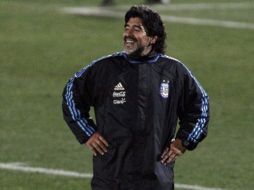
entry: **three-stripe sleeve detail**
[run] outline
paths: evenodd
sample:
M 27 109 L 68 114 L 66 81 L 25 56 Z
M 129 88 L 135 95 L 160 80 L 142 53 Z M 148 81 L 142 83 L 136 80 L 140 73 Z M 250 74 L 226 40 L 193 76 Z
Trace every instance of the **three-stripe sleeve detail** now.
M 189 134 L 188 139 L 189 140 L 195 143 L 197 143 L 200 138 L 201 134 L 205 133 L 204 132 L 204 129 L 206 125 L 208 118 L 208 97 L 206 93 L 200 85 L 198 83 L 198 85 L 200 89 L 202 94 L 201 103 L 201 112 L 200 116 L 197 121 L 195 126 L 191 133 Z
M 87 120 L 83 117 L 82 118 L 80 110 L 77 107 L 74 100 L 73 95 L 73 84 L 74 78 L 73 78 L 67 83 L 66 90 L 65 98 L 66 100 L 66 105 L 67 105 L 70 112 L 71 116 L 73 120 L 73 121 L 77 123 L 78 127 L 80 127 L 83 132 L 89 137 L 95 132 L 95 129 L 88 124 Z
M 207 94 L 198 81 L 192 74 L 186 66 L 185 67 L 189 73 L 192 78 L 193 78 L 201 92 L 202 97 L 201 98 L 201 105 L 200 110 L 201 112 L 199 117 L 196 123 L 194 128 L 190 134 L 189 135 L 187 140 L 190 141 L 195 142 L 193 143 L 198 143 L 199 140 L 201 135 L 204 133 L 205 127 L 208 121 L 208 113 L 209 109 L 208 96 Z

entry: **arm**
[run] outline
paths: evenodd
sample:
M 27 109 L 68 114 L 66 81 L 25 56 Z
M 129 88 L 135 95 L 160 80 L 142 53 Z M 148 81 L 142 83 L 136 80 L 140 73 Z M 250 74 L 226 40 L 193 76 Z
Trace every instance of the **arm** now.
M 180 100 L 179 107 L 179 118 L 180 122 L 179 123 L 180 127 L 177 133 L 176 138 L 181 139 L 183 146 L 189 150 L 195 149 L 199 142 L 200 142 L 207 136 L 209 117 L 209 102 L 208 95 L 199 83 L 191 73 L 186 69 L 183 86 L 183 91 L 182 96 Z
M 75 77 L 71 78 L 68 82 L 64 89 L 63 96 L 62 106 L 64 119 L 78 140 L 81 144 L 85 143 L 88 148 L 92 151 L 95 156 L 97 152 L 104 154 L 108 145 L 106 141 L 96 130 L 96 126 L 91 118 L 89 114 L 90 106 L 94 105 L 92 83 L 91 79 L 89 79 L 90 67 L 87 67 L 80 72 L 75 74 Z
M 180 123 L 179 122 L 180 127 L 178 131 L 176 136 L 176 140 L 172 141 L 169 146 L 165 149 L 163 153 L 161 162 L 165 164 L 175 160 L 179 156 L 180 156 L 184 153 L 186 149 L 191 150 L 195 149 L 199 142 L 201 142 L 207 135 L 207 130 L 209 118 L 209 108 L 208 97 L 206 93 L 194 76 L 189 72 L 187 68 L 183 68 L 183 73 L 182 88 L 178 107 L 178 111 Z

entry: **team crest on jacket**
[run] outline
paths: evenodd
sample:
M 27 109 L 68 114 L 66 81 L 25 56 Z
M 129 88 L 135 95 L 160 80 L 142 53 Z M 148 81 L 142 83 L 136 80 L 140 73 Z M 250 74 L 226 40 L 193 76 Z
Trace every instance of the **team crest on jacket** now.
M 163 80 L 161 84 L 160 85 L 160 95 L 164 98 L 168 98 L 169 92 L 169 81 Z

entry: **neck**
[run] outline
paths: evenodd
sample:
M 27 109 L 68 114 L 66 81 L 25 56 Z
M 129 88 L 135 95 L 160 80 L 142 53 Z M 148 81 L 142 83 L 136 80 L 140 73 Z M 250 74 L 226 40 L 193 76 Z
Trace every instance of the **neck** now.
M 130 54 L 128 54 L 128 57 L 132 59 L 138 59 L 147 58 L 156 54 L 157 53 L 152 50 L 153 49 L 145 50 L 139 49 L 141 50 L 134 52 Z
M 128 54 L 125 53 L 125 57 L 129 62 L 134 63 L 143 63 L 150 62 L 154 62 L 154 60 L 156 60 L 159 54 L 153 51 L 148 54 L 143 56 L 138 55 L 140 56 L 135 56 Z

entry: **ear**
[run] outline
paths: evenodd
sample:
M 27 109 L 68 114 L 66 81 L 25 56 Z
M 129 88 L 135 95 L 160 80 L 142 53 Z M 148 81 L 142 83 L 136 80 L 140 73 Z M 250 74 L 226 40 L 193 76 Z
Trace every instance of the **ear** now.
M 151 36 L 151 42 L 149 43 L 154 44 L 155 44 L 158 38 L 157 36 L 153 36 L 152 38 Z

